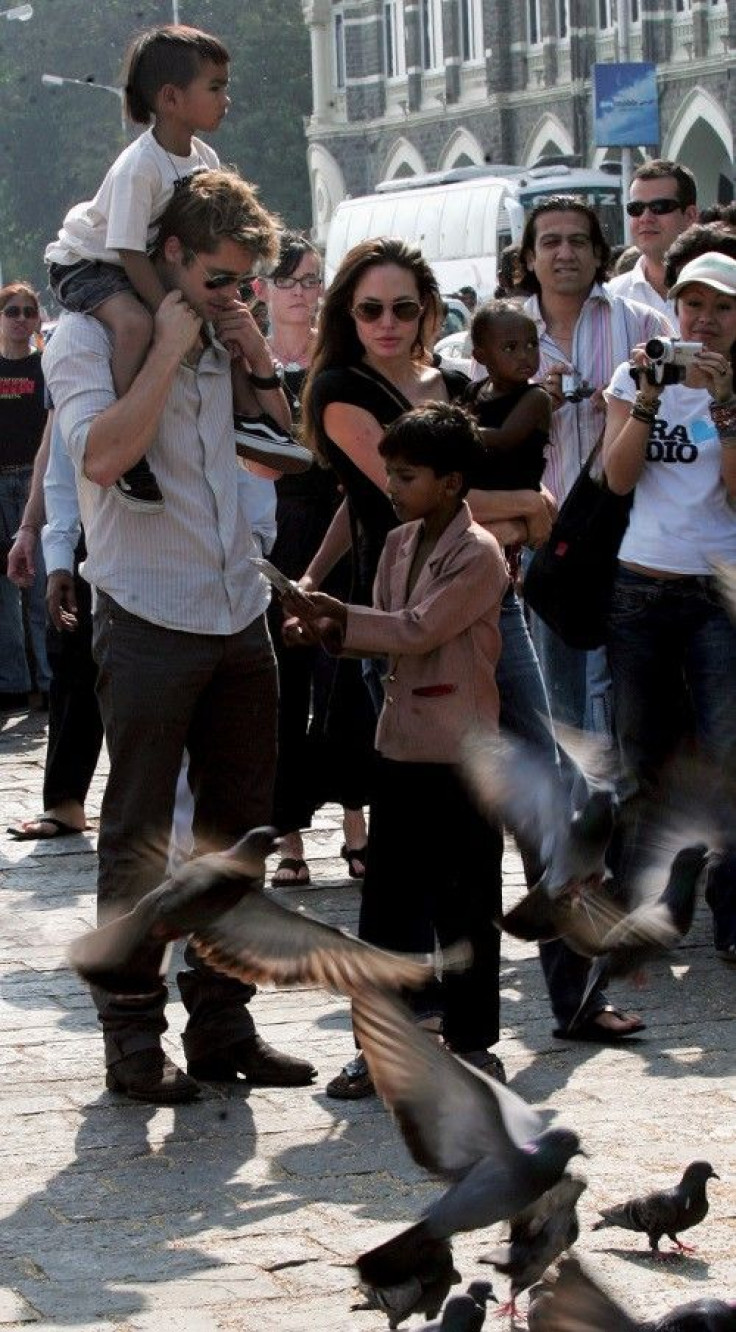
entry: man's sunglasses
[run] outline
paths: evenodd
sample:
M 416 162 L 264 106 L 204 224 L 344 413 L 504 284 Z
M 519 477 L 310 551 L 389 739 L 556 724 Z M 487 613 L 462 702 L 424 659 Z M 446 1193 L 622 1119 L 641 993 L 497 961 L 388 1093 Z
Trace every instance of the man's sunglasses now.
M 645 202 L 636 200 L 627 202 L 626 209 L 628 216 L 638 218 L 642 216 L 645 210 L 649 210 L 654 216 L 666 215 L 678 210 L 682 210 L 682 206 L 678 200 L 670 198 L 656 198 Z
M 298 285 L 305 290 L 313 290 L 317 288 L 321 285 L 321 279 L 318 275 L 308 274 L 299 278 L 290 276 L 278 277 L 272 277 L 269 279 L 277 289 L 288 290 L 292 289 Z
M 218 290 L 230 287 L 239 287 L 244 283 L 252 281 L 256 274 L 252 272 L 237 274 L 223 272 L 219 273 L 211 273 L 199 259 L 196 253 L 190 250 L 189 255 L 205 275 L 204 286 L 207 290 Z
M 11 318 L 16 319 L 22 316 L 27 319 L 38 318 L 39 314 L 38 308 L 30 305 L 22 306 L 8 305 L 3 308 L 2 313 Z
M 366 299 L 356 304 L 352 309 L 351 313 L 356 320 L 363 323 L 375 323 L 380 319 L 386 310 L 390 311 L 397 320 L 404 323 L 410 323 L 418 319 L 423 311 L 423 306 L 417 301 L 407 298 L 403 298 L 387 304 L 374 299 Z

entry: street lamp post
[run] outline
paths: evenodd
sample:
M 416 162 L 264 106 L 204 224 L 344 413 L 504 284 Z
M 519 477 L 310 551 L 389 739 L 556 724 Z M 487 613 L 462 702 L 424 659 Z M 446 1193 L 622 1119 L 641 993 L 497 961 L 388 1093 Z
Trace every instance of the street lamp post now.
M 42 83 L 48 86 L 54 86 L 75 85 L 102 90 L 113 94 L 120 100 L 121 118 L 121 127 L 124 139 L 126 135 L 126 128 L 124 94 L 122 88 L 99 83 L 92 79 L 81 79 L 57 75 L 45 72 L 41 77 Z

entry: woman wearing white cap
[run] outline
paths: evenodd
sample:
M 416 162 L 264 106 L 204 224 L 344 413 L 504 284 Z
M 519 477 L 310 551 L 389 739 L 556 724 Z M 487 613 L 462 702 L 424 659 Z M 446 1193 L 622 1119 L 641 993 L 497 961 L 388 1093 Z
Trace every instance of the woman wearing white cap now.
M 676 750 L 689 720 L 700 753 L 736 777 L 736 628 L 724 609 L 713 574 L 716 562 L 736 563 L 736 354 L 736 259 L 710 251 L 685 264 L 669 294 L 676 302 L 682 341 L 701 345 L 686 352 L 686 366 L 654 364 L 658 347 L 634 348 L 632 363 L 619 366 L 606 392 L 608 414 L 603 453 L 608 484 L 618 494 L 634 493 L 630 522 L 622 543 L 609 624 L 609 651 L 613 680 L 616 731 L 624 765 L 638 794 L 657 793 L 665 760 Z M 716 948 L 721 956 L 736 962 L 736 846 L 710 872 L 707 896 L 714 910 Z

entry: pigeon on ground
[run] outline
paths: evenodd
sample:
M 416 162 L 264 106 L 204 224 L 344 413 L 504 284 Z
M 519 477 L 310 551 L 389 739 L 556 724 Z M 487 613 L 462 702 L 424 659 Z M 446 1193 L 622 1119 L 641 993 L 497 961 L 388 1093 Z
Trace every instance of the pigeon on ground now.
M 592 791 L 580 808 L 570 813 L 568 794 L 560 777 L 559 768 L 535 746 L 503 734 L 480 730 L 469 735 L 464 742 L 461 765 L 466 781 L 480 808 L 498 816 L 522 844 L 535 847 L 544 869 L 539 884 L 552 899 L 588 883 L 601 883 L 606 875 L 605 856 L 615 825 L 617 802 L 612 786 L 602 786 Z
M 704 1298 L 683 1304 L 656 1319 L 643 1321 L 634 1320 L 573 1258 L 561 1262 L 558 1280 L 553 1284 L 543 1283 L 533 1291 L 528 1316 L 529 1332 L 736 1332 L 736 1306 L 717 1299 Z
M 206 855 L 181 867 L 169 879 L 143 897 L 132 911 L 82 936 L 70 946 L 69 962 L 85 981 L 124 994 L 138 983 L 129 961 L 143 945 L 163 945 L 190 934 L 196 951 L 215 969 L 247 982 L 268 982 L 278 986 L 317 985 L 348 994 L 368 983 L 393 987 L 420 986 L 432 971 L 428 963 L 372 947 L 305 914 L 286 909 L 263 892 L 265 860 L 277 845 L 277 833 L 271 828 L 254 829 L 228 851 Z
M 367 1299 L 366 1305 L 353 1305 L 353 1309 L 378 1309 L 387 1315 L 389 1329 L 395 1329 L 412 1314 L 424 1313 L 427 1319 L 433 1318 L 439 1313 L 452 1286 L 460 1282 L 461 1276 L 454 1267 L 451 1243 L 445 1239 L 428 1242 L 424 1254 L 424 1262 L 418 1265 L 412 1277 L 398 1285 L 382 1288 L 361 1283 L 360 1289 Z
M 592 1228 L 598 1230 L 608 1227 L 618 1227 L 647 1234 L 652 1252 L 658 1257 L 669 1256 L 659 1252 L 659 1241 L 666 1234 L 681 1252 L 694 1252 L 692 1248 L 681 1243 L 678 1237 L 679 1233 L 703 1221 L 709 1210 L 706 1188 L 707 1179 L 719 1178 L 709 1162 L 698 1160 L 688 1165 L 679 1183 L 671 1189 L 654 1192 L 602 1210 L 599 1221 Z
M 368 1065 L 376 1090 L 394 1115 L 413 1159 L 451 1186 L 428 1210 L 418 1223 L 356 1260 L 361 1279 L 367 1286 L 382 1288 L 406 1281 L 425 1265 L 428 1246 L 457 1232 L 475 1230 L 513 1217 L 531 1204 L 560 1179 L 571 1156 L 582 1152 L 577 1134 L 565 1128 L 544 1128 L 541 1115 L 506 1087 L 451 1055 L 416 1024 L 408 1008 L 386 993 L 365 988 L 352 1000 L 354 1034 Z
M 498 1312 L 514 1318 L 518 1316 L 516 1301 L 519 1295 L 539 1280 L 550 1265 L 577 1241 L 579 1229 L 575 1205 L 587 1185 L 583 1179 L 565 1173 L 555 1185 L 521 1213 L 511 1219 L 509 1241 L 478 1260 L 492 1265 L 500 1272 L 511 1277 L 510 1300 Z
M 661 895 L 652 902 L 643 903 L 627 913 L 619 910 L 617 919 L 599 941 L 599 955 L 590 970 L 581 1003 L 570 1025 L 571 1029 L 587 1016 L 587 1006 L 591 997 L 605 987 L 611 979 L 634 975 L 659 956 L 677 946 L 687 934 L 692 924 L 698 884 L 708 862 L 708 848 L 702 843 L 679 850 L 672 863 L 667 883 Z
M 425 1324 L 424 1332 L 481 1332 L 486 1320 L 486 1306 L 489 1299 L 497 1302 L 491 1284 L 483 1281 L 472 1281 L 464 1294 L 452 1297 L 446 1304 L 441 1317 L 438 1321 Z

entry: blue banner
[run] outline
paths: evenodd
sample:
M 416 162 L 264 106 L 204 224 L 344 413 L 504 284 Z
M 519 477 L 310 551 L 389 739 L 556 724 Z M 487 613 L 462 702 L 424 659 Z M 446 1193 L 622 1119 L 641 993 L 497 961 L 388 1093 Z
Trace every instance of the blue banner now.
M 642 62 L 628 63 L 598 63 L 593 66 L 594 134 L 596 146 L 625 146 L 658 145 L 660 137 L 659 120 L 659 105 L 655 64 Z

